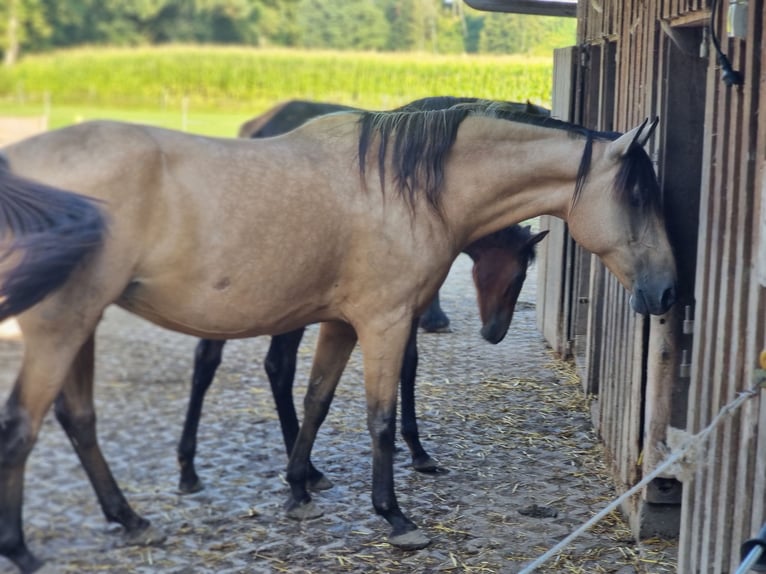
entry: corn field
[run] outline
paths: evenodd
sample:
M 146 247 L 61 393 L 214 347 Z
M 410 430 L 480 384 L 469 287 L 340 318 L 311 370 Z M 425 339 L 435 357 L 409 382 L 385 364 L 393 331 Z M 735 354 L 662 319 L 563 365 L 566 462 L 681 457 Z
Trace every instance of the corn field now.
M 553 59 L 510 56 L 441 56 L 417 53 L 365 53 L 199 46 L 161 46 L 140 48 L 82 48 L 26 57 L 0 75 L 0 105 L 41 102 L 50 98 L 57 104 L 133 107 L 158 106 L 176 107 L 185 101 L 196 109 L 258 112 L 284 99 L 299 98 L 334 102 L 374 109 L 395 107 L 416 98 L 435 95 L 465 95 L 504 100 L 527 100 L 544 105 L 550 104 Z

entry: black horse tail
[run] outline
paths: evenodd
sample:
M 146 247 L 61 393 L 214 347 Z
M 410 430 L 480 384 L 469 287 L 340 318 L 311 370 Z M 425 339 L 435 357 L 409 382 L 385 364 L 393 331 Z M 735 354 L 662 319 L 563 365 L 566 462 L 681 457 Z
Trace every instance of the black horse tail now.
M 40 184 L 13 174 L 6 160 L 0 155 L 0 257 L 1 264 L 18 255 L 18 262 L 0 273 L 0 321 L 18 314 L 39 302 L 63 285 L 77 265 L 102 245 L 107 228 L 107 221 L 96 201 L 81 195 Z

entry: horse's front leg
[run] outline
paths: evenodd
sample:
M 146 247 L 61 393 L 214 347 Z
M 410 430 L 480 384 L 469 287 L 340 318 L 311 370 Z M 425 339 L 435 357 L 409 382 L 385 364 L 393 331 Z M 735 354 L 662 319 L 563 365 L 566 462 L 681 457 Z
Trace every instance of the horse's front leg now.
M 205 488 L 197 475 L 194 461 L 196 453 L 198 428 L 205 396 L 214 378 L 217 369 L 221 362 L 225 340 L 214 340 L 202 339 L 198 342 L 195 352 L 195 359 L 188 407 L 181 437 L 177 449 L 177 456 L 180 472 L 179 487 L 180 493 L 194 493 Z
M 124 527 L 128 544 L 146 545 L 162 542 L 166 537 L 150 525 L 149 521 L 141 517 L 132 509 L 115 480 L 98 444 L 96 429 L 96 417 L 93 398 L 94 360 L 94 336 L 92 335 L 81 348 L 73 363 L 72 368 L 67 376 L 63 387 L 55 402 L 55 412 L 57 419 L 66 433 L 90 480 L 107 521 L 119 523 Z
M 321 324 L 318 340 L 306 395 L 304 401 L 304 419 L 291 453 L 287 468 L 286 477 L 291 489 L 291 496 L 286 505 L 287 515 L 293 518 L 302 519 L 320 516 L 321 512 L 313 503 L 307 489 L 307 482 L 311 470 L 310 456 L 317 433 L 328 412 L 338 382 L 356 342 L 356 335 L 352 327 L 344 323 L 330 322 Z
M 360 342 L 364 359 L 365 387 L 367 406 L 367 422 L 372 441 L 373 460 L 372 501 L 376 512 L 388 521 L 392 528 L 389 538 L 390 544 L 406 550 L 421 549 L 431 542 L 419 528 L 402 513 L 395 496 L 393 469 L 393 458 L 398 384 L 405 347 L 411 326 L 409 321 L 401 321 L 384 329 L 360 331 Z
M 293 390 L 296 369 L 298 348 L 303 336 L 305 329 L 301 328 L 290 332 L 272 337 L 270 346 L 264 363 L 264 367 L 270 382 L 272 392 L 279 419 L 288 458 L 292 451 L 297 438 L 300 427 L 294 403 Z M 334 486 L 309 460 L 309 468 L 307 482 L 310 490 L 325 490 Z
M 440 471 L 437 463 L 425 450 L 420 442 L 415 405 L 415 382 L 417 373 L 418 359 L 417 339 L 418 321 L 414 320 L 412 324 L 403 359 L 400 377 L 401 381 L 400 391 L 401 395 L 401 434 L 409 448 L 411 455 L 413 468 L 421 472 L 433 473 Z

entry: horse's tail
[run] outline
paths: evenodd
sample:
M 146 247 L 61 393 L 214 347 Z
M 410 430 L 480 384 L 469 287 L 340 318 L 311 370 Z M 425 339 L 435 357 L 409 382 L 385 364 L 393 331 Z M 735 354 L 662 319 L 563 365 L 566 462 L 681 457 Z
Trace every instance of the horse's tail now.
M 0 246 L 0 264 L 18 255 L 18 262 L 0 273 L 0 321 L 18 314 L 39 302 L 65 283 L 76 266 L 102 244 L 107 228 L 106 219 L 96 201 L 81 195 L 40 184 L 13 174 L 4 158 L 0 153 Z

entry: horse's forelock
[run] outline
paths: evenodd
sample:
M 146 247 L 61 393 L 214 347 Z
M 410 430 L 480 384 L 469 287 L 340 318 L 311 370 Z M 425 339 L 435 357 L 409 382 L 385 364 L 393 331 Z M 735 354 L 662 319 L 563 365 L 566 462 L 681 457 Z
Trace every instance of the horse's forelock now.
M 648 209 L 653 210 L 659 208 L 660 202 L 660 189 L 652 162 L 644 148 L 639 145 L 634 145 L 623 158 L 615 178 L 614 188 L 621 198 L 637 209 Z

